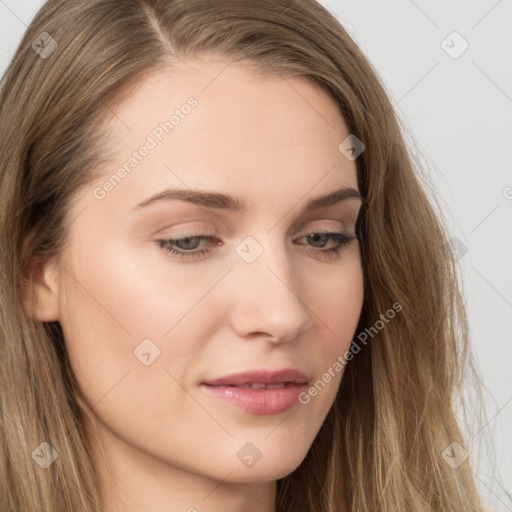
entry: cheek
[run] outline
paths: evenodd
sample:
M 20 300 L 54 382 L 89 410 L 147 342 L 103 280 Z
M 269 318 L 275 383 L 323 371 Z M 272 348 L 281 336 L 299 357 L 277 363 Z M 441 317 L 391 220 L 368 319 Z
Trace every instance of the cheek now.
M 166 363 L 186 354 L 180 347 L 170 343 L 173 333 L 172 328 L 186 312 L 187 304 L 192 301 L 192 292 L 180 286 L 180 293 L 171 282 L 165 283 L 160 276 L 141 260 L 134 260 L 128 250 L 121 252 L 101 241 L 101 251 L 87 253 L 87 248 L 76 244 L 66 267 L 60 300 L 61 322 L 72 367 L 76 377 L 91 403 L 95 403 L 115 386 L 121 387 L 132 400 L 145 395 L 145 390 L 162 389 L 163 383 L 154 378 L 157 372 L 149 372 L 148 368 L 164 367 Z M 169 375 L 162 375 L 161 368 L 158 377 L 168 385 Z M 119 396 L 121 404 L 124 398 Z
M 136 338 L 144 338 L 152 335 L 158 338 L 170 339 L 173 333 L 182 329 L 184 325 L 188 324 L 201 307 L 200 303 L 230 267 L 225 265 L 221 269 L 218 264 L 198 265 L 180 263 L 171 259 L 155 244 L 150 243 L 143 247 L 131 247 L 127 245 L 120 249 L 113 250 L 111 261 L 100 269 L 105 284 L 99 292 L 104 295 L 107 301 L 112 304 L 112 310 L 116 312 L 116 316 Z
M 214 300 L 215 294 L 207 295 L 227 270 L 212 266 L 201 275 L 189 265 L 170 264 L 159 252 L 158 247 L 133 248 L 108 242 L 108 237 L 98 238 L 96 247 L 83 236 L 83 244 L 75 240 L 64 274 L 64 285 L 61 297 L 61 323 L 73 372 L 91 404 L 95 403 L 108 393 L 116 397 L 115 388 L 125 390 L 118 396 L 121 408 L 127 396 L 131 401 L 130 409 L 142 411 L 146 408 L 150 415 L 149 404 L 163 403 L 171 398 L 179 401 L 180 389 L 173 377 L 179 382 L 185 382 L 191 369 L 204 350 L 204 345 L 211 337 L 212 331 L 219 322 L 222 301 Z M 148 402 L 147 397 L 155 393 L 160 396 L 159 401 Z M 153 407 L 153 413 L 159 415 L 159 407 Z
M 154 278 L 149 270 L 134 272 L 133 262 L 105 257 L 100 260 L 77 259 L 69 268 L 71 276 L 66 282 L 62 299 L 62 325 L 71 367 L 89 408 L 120 437 L 157 453 L 161 449 L 171 454 L 176 447 L 168 440 L 170 428 L 175 436 L 185 439 L 194 429 L 198 411 L 195 402 L 186 399 L 186 392 L 178 383 L 183 382 L 193 357 L 194 336 L 185 336 L 181 319 L 190 308 L 187 302 L 194 303 L 194 293 L 184 287 L 184 295 L 190 299 L 186 300 L 171 287 Z M 182 422 L 175 421 L 178 410 Z
M 318 348 L 315 352 L 318 358 L 318 372 L 304 399 L 303 404 L 308 404 L 320 418 L 322 422 L 335 399 L 343 374 L 345 367 L 340 361 L 345 361 L 345 354 L 349 349 L 354 338 L 364 299 L 364 284 L 362 266 L 355 260 L 348 265 L 337 276 L 325 281 L 322 289 L 310 285 L 311 293 L 311 308 L 316 317 L 316 336 L 314 335 Z
M 205 278 L 190 270 L 182 270 L 178 264 L 167 264 L 163 255 L 159 254 L 159 249 L 150 247 L 134 250 L 128 246 L 109 245 L 101 242 L 101 251 L 84 256 L 84 252 L 76 249 L 71 266 L 72 278 L 68 279 L 68 296 L 62 305 L 73 325 L 81 324 L 89 334 L 94 332 L 96 339 L 125 340 L 123 347 L 132 347 L 146 338 L 165 340 L 171 338 L 173 330 L 178 330 L 194 309 L 197 304 L 206 294 L 218 278 L 218 273 L 212 272 Z
M 362 267 L 359 261 L 353 260 L 336 275 L 322 281 L 322 286 L 309 284 L 312 308 L 318 317 L 319 326 L 323 326 L 326 332 L 325 340 L 331 341 L 326 343 L 326 352 L 332 355 L 333 351 L 339 355 L 339 351 L 348 349 L 358 323 L 364 301 L 364 283 Z

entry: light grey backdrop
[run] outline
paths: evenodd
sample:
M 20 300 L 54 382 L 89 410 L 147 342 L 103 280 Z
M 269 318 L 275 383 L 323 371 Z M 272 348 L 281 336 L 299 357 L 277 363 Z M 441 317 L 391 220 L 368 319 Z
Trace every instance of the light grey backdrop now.
M 492 478 L 491 462 L 478 465 L 477 482 L 491 511 L 512 511 L 512 210 L 512 0 L 451 1 L 433 0 L 321 0 L 336 15 L 372 62 L 392 99 L 407 136 L 427 165 L 445 214 L 451 219 L 451 235 L 461 251 L 460 265 L 476 358 L 489 390 L 487 405 L 489 422 L 483 430 L 474 429 L 468 433 L 470 458 L 477 457 L 476 445 L 485 436 L 494 441 L 498 475 L 504 487 L 500 487 Z M 4 70 L 32 16 L 43 3 L 39 0 L 0 0 L 0 74 Z

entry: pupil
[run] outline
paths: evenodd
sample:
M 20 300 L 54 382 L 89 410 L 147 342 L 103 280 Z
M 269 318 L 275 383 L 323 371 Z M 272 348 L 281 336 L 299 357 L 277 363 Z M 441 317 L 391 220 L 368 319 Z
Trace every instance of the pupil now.
M 319 237 L 321 239 L 323 236 L 324 238 L 328 235 L 322 234 L 312 234 L 311 233 L 310 238 L 313 242 L 318 241 L 319 241 Z M 321 244 L 322 247 L 326 244 L 324 243 L 325 244 Z M 325 242 L 325 240 L 323 241 Z
M 181 247 L 181 248 L 186 249 L 193 249 L 197 247 L 198 243 L 198 237 L 186 237 L 181 240 L 178 243 L 180 246 L 185 245 L 185 247 Z M 196 239 L 196 243 L 191 247 L 187 244 L 192 240 Z

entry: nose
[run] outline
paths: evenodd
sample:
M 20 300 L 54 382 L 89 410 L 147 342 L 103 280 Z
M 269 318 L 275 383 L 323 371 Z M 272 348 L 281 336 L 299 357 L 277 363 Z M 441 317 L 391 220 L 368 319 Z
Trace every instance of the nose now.
M 253 263 L 248 263 L 242 259 L 237 259 L 231 278 L 230 292 L 231 296 L 229 317 L 233 328 L 239 336 L 244 337 L 257 335 L 271 337 L 274 342 L 283 342 L 293 340 L 301 333 L 312 327 L 312 311 L 306 301 L 305 290 L 300 286 L 301 280 L 296 267 L 291 263 L 284 247 L 277 249 L 271 249 L 269 241 L 264 248 L 262 253 Z

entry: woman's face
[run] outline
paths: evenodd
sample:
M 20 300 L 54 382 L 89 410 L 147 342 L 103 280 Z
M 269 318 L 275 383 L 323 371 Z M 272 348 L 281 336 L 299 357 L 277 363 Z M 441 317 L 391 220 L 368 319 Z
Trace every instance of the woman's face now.
M 356 196 L 305 208 L 311 201 L 346 188 L 358 189 L 355 164 L 338 147 L 350 134 L 334 103 L 322 90 L 301 78 L 264 78 L 252 73 L 246 64 L 211 59 L 187 61 L 178 68 L 149 75 L 115 112 L 106 144 L 116 157 L 96 182 L 81 191 L 73 205 L 71 239 L 48 282 L 56 285 L 46 308 L 62 325 L 72 367 L 92 414 L 90 419 L 113 467 L 145 468 L 148 474 L 173 470 L 233 482 L 278 480 L 293 471 L 305 457 L 334 401 L 343 374 L 332 367 L 351 345 L 363 303 L 363 279 L 358 240 L 342 245 L 337 232 L 353 235 L 361 202 Z M 331 375 L 313 397 L 298 399 L 330 369 Z M 187 201 L 178 198 L 176 189 L 188 194 L 211 194 Z M 225 387 L 203 384 L 228 376 Z M 263 372 L 237 380 L 230 376 L 250 372 Z M 250 382 L 261 389 L 243 388 Z M 148 199 L 162 193 L 160 201 Z

